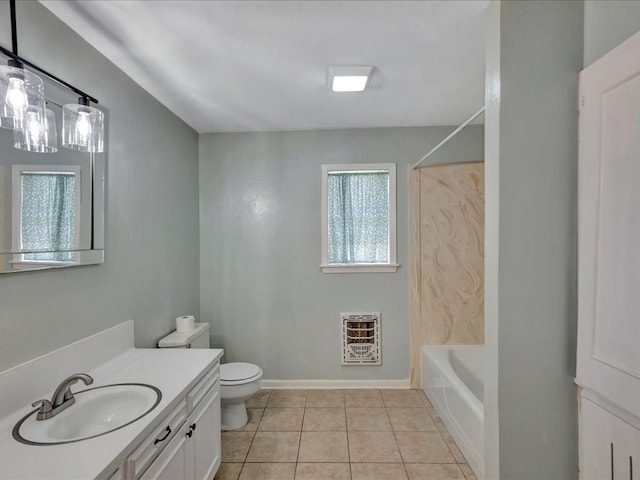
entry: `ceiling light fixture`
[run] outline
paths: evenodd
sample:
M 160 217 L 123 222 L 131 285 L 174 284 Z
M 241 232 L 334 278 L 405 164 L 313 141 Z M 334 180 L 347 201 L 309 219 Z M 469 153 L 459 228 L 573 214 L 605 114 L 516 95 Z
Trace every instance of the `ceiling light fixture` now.
M 63 107 L 63 125 L 62 134 L 64 147 L 87 152 L 95 153 L 104 152 L 104 113 L 90 105 L 91 101 L 97 105 L 98 100 L 18 55 L 18 49 L 16 15 L 16 0 L 10 0 L 12 50 L 0 46 L 0 51 L 9 58 L 7 66 L 0 66 L 0 126 L 14 130 L 14 147 L 24 150 L 42 153 L 57 151 L 57 135 L 54 112 L 47 109 L 42 79 L 38 75 L 25 70 L 25 66 L 42 74 L 50 79 L 81 96 L 78 104 L 68 104 Z
M 335 92 L 359 92 L 364 91 L 370 79 L 373 68 L 372 66 L 330 66 L 328 72 L 328 87 Z

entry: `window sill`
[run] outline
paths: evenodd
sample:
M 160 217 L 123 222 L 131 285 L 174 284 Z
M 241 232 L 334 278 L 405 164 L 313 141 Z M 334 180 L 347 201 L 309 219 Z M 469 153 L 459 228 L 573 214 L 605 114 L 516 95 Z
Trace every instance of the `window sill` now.
M 14 270 L 26 269 L 43 268 L 62 267 L 74 265 L 77 263 L 74 261 L 33 261 L 15 260 L 8 262 Z
M 324 264 L 320 267 L 322 273 L 393 273 L 397 271 L 399 264 L 392 264 Z

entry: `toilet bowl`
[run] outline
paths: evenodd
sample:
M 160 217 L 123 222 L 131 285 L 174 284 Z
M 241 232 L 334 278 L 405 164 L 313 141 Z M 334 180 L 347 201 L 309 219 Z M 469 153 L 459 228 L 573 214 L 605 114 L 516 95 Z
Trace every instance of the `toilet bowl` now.
M 220 368 L 221 388 L 221 424 L 223 430 L 233 430 L 241 428 L 248 422 L 248 418 L 245 402 L 253 396 L 260 388 L 260 379 L 263 374 L 261 368 L 251 363 L 237 362 L 222 364 Z

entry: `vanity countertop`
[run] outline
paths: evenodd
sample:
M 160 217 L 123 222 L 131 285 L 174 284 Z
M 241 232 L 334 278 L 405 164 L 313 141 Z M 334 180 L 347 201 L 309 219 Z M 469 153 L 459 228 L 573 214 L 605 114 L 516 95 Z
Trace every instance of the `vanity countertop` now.
M 155 409 L 139 420 L 125 427 L 102 436 L 73 443 L 41 446 L 20 443 L 12 437 L 12 428 L 24 416 L 34 410 L 29 403 L 41 397 L 33 398 L 21 408 L 0 419 L 0 479 L 82 479 L 109 478 L 139 443 L 144 440 L 180 400 L 220 359 L 223 353 L 222 349 L 145 349 L 129 348 L 113 358 L 87 371 L 82 370 L 82 360 L 78 360 L 78 372 L 89 373 L 94 379 L 94 383 L 89 388 L 79 384 L 74 385 L 73 391 L 116 383 L 145 383 L 153 385 L 162 391 L 162 399 Z M 49 375 L 60 381 L 66 377 L 65 371 L 59 375 L 51 368 Z

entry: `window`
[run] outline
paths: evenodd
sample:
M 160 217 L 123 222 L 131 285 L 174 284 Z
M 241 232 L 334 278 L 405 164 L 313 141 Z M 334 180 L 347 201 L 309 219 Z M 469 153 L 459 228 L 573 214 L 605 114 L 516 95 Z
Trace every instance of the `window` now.
M 80 192 L 80 168 L 75 166 L 20 166 L 16 165 L 13 172 L 14 198 L 13 216 L 14 250 L 24 252 L 16 256 L 16 263 L 75 263 L 79 234 Z
M 326 273 L 371 272 L 395 272 L 398 266 L 396 262 L 396 222 L 395 218 L 396 206 L 396 164 L 347 164 L 343 165 L 322 165 L 322 271 Z

